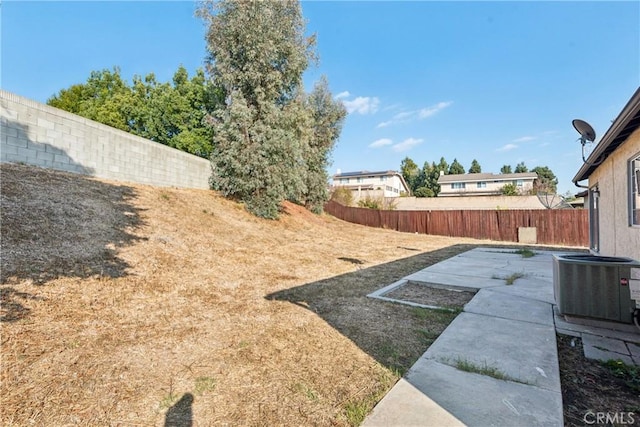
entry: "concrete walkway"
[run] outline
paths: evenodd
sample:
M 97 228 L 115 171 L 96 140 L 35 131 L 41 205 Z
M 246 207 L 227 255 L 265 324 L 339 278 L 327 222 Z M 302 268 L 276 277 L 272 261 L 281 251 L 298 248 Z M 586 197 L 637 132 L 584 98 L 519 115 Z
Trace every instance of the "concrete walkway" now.
M 632 330 L 611 333 L 607 328 L 572 324 L 554 314 L 552 256 L 554 252 L 536 251 L 536 257 L 524 258 L 512 249 L 477 248 L 422 270 L 369 296 L 387 300 L 384 294 L 409 281 L 453 289 L 479 290 L 473 299 L 406 374 L 378 404 L 364 422 L 363 426 L 563 426 L 563 412 L 556 339 L 556 321 L 560 332 L 583 337 L 586 353 L 589 346 L 599 351 L 613 351 L 599 356 L 627 356 L 629 361 L 640 357 L 640 348 L 632 343 L 640 343 L 640 334 Z M 511 286 L 506 283 L 506 278 L 520 276 Z

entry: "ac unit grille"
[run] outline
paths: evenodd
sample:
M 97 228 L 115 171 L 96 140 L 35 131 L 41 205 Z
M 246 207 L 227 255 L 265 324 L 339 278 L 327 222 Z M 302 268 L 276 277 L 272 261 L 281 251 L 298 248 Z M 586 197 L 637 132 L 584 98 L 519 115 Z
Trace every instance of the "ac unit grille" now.
M 554 293 L 560 313 L 628 323 L 632 322 L 632 312 L 635 305 L 630 297 L 629 286 L 622 284 L 624 278 L 629 278 L 631 268 L 640 267 L 640 263 L 627 258 L 611 258 L 585 255 L 577 256 L 555 255 L 554 260 Z

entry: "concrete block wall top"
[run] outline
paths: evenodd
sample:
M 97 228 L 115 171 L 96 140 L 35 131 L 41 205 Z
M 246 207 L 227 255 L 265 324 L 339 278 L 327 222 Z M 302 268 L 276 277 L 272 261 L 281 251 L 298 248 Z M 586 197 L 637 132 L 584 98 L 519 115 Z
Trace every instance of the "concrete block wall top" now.
M 105 178 L 163 186 L 189 187 L 207 189 L 210 173 L 210 164 L 208 160 L 143 138 L 23 97 L 0 89 L 0 115 L 2 119 L 2 141 L 3 161 L 23 162 L 40 166 L 77 172 Z

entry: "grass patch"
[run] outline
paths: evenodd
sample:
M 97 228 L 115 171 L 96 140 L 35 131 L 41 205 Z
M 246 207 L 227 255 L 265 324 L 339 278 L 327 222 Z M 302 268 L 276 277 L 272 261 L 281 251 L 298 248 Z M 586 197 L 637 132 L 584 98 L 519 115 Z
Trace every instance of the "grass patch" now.
M 524 258 L 530 258 L 535 256 L 536 255 L 533 251 L 529 249 L 523 248 L 524 249 L 519 249 L 514 252 L 514 253 L 519 254 Z
M 377 388 L 366 395 L 358 399 L 353 398 L 344 404 L 343 409 L 343 413 L 349 425 L 353 426 L 357 426 L 361 425 L 365 418 L 393 385 L 395 384 L 399 377 L 388 371 L 380 375 L 377 382 L 378 386 Z
M 160 411 L 166 409 L 170 407 L 175 403 L 176 403 L 179 397 L 176 393 L 175 395 L 172 391 L 163 397 L 159 404 Z
M 407 368 L 403 362 L 403 358 L 398 348 L 390 344 L 381 345 L 378 355 L 384 360 L 385 364 L 395 375 L 399 377 L 403 376 L 407 372 Z
M 412 315 L 421 320 L 430 321 L 446 322 L 447 323 L 452 321 L 458 314 L 462 312 L 462 308 L 458 307 L 429 309 L 421 307 L 412 307 L 411 311 Z
M 301 383 L 297 383 L 293 386 L 293 390 L 305 396 L 311 401 L 318 401 L 318 393 L 312 388 L 305 384 Z
M 194 390 L 194 394 L 201 395 L 206 392 L 215 390 L 216 384 L 216 380 L 210 377 L 203 376 L 196 378 L 195 383 Z
M 415 331 L 421 338 L 426 345 L 430 345 L 432 343 L 437 339 L 440 334 L 427 330 L 423 330 L 419 329 Z
M 513 285 L 516 280 L 525 276 L 525 274 L 521 272 L 517 272 L 510 275 L 511 276 L 502 277 L 497 275 L 493 275 L 492 278 L 494 279 L 505 280 L 506 285 Z
M 505 373 L 501 371 L 496 367 L 490 366 L 485 362 L 484 365 L 478 365 L 468 360 L 458 358 L 454 361 L 453 365 L 455 368 L 465 372 L 469 372 L 487 376 L 500 380 L 516 382 L 524 384 L 529 384 L 529 383 L 510 376 Z
M 609 360 L 603 363 L 606 368 L 610 370 L 613 375 L 624 380 L 625 383 L 628 387 L 637 392 L 640 392 L 640 367 L 636 366 L 631 366 L 626 364 L 619 359 L 617 360 Z

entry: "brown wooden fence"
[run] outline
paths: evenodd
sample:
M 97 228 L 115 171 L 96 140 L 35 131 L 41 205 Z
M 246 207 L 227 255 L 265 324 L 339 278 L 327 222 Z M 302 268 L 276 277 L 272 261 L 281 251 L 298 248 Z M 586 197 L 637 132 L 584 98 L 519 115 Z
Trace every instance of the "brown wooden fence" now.
M 588 209 L 504 210 L 453 210 L 409 211 L 389 211 L 350 207 L 346 207 L 330 200 L 325 206 L 326 212 L 342 220 L 363 225 L 407 232 L 446 236 L 518 242 L 518 227 L 536 227 L 538 244 L 547 244 L 575 246 L 589 246 L 588 229 Z

